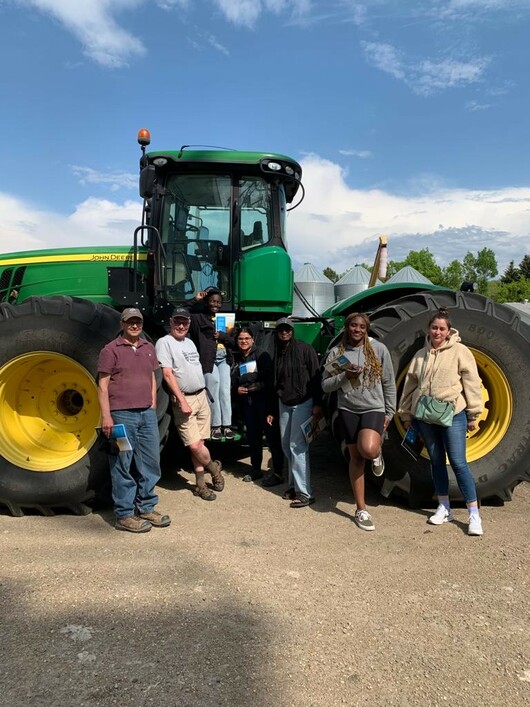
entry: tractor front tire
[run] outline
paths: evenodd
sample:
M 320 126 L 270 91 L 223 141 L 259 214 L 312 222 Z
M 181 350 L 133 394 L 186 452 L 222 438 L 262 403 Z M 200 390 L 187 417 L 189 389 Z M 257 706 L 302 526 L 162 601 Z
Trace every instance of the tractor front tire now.
M 24 508 L 36 508 L 45 513 L 51 513 L 54 506 L 69 508 L 79 513 L 88 510 L 85 505 L 108 480 L 106 446 L 97 433 L 100 417 L 96 380 L 99 351 L 120 332 L 120 314 L 110 307 L 79 298 L 56 296 L 45 298 L 32 297 L 19 305 L 0 304 L 0 503 L 6 505 L 13 515 L 22 515 Z

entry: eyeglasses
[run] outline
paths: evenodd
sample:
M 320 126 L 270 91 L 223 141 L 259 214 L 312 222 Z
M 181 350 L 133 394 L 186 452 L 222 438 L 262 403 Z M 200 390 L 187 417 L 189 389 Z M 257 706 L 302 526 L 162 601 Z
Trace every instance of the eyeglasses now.
M 182 321 L 178 321 L 172 320 L 173 322 L 173 326 L 177 327 L 175 328 L 182 327 L 184 328 L 189 327 L 190 323 L 188 320 Z
M 124 324 L 128 327 L 135 327 L 142 328 L 143 326 L 143 322 L 139 321 L 140 322 L 132 322 L 128 321 Z

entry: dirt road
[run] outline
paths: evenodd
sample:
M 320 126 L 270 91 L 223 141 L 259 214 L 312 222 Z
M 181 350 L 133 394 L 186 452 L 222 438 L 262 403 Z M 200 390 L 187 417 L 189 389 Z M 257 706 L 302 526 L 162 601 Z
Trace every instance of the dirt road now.
M 465 509 L 456 509 L 457 522 L 440 527 L 427 526 L 425 510 L 412 511 L 392 498 L 388 502 L 373 492 L 369 497 L 377 532 L 367 534 L 352 523 L 353 507 L 343 464 L 332 444 L 318 441 L 313 447 L 315 506 L 293 510 L 281 498 L 281 486 L 268 490 L 241 481 L 247 463 L 226 452 L 227 489 L 211 504 L 191 495 L 191 475 L 167 468 L 160 492 L 161 508 L 172 515 L 172 526 L 139 536 L 114 531 L 111 512 L 103 511 L 84 517 L 69 516 L 13 518 L 0 514 L 1 588 L 1 642 L 0 681 L 4 705 L 78 707 L 163 705 L 167 707 L 254 706 L 258 707 L 413 706 L 463 705 L 469 707 L 530 705 L 530 579 L 528 566 L 530 485 L 518 487 L 511 504 L 483 507 L 484 537 L 472 539 L 465 534 Z

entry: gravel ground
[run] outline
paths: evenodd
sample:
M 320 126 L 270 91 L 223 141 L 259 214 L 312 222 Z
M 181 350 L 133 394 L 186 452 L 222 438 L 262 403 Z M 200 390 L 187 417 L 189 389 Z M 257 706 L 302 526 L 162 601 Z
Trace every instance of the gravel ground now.
M 123 705 L 291 707 L 463 705 L 467 706 L 530 705 L 530 578 L 528 569 L 530 485 L 518 486 L 511 504 L 483 507 L 484 537 L 472 539 L 465 534 L 466 509 L 456 509 L 456 523 L 435 527 L 426 525 L 427 510 L 411 510 L 394 499 L 386 501 L 372 491 L 369 501 L 377 532 L 364 533 L 352 523 L 353 507 L 344 465 L 330 441 L 315 441 L 312 450 L 316 505 L 293 511 L 281 497 L 282 486 L 268 490 L 240 481 L 248 462 L 227 444 L 222 447 L 227 475 L 226 490 L 211 504 L 191 495 L 192 476 L 166 460 L 159 507 L 172 515 L 172 526 L 138 536 L 114 531 L 112 514 L 105 510 L 82 518 L 69 515 L 12 517 L 0 515 L 1 586 L 0 681 L 4 705 L 70 707 Z

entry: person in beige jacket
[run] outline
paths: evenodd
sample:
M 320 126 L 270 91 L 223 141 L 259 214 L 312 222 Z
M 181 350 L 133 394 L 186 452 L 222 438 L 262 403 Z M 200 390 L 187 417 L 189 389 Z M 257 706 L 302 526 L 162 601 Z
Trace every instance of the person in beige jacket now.
M 469 512 L 468 535 L 483 535 L 477 499 L 476 486 L 466 459 L 466 432 L 477 428 L 477 421 L 483 410 L 481 384 L 475 360 L 471 352 L 461 341 L 458 331 L 452 327 L 447 310 L 441 309 L 430 319 L 425 346 L 417 352 L 410 363 L 398 409 L 398 413 L 406 430 L 413 425 L 423 439 L 430 458 L 434 484 L 439 504 L 437 510 L 428 520 L 431 524 L 439 525 L 453 520 L 448 494 L 449 490 L 449 481 L 446 463 L 446 454 Z M 415 419 L 415 411 L 421 394 L 428 394 L 439 400 L 454 403 L 454 415 L 451 426 L 445 427 Z

